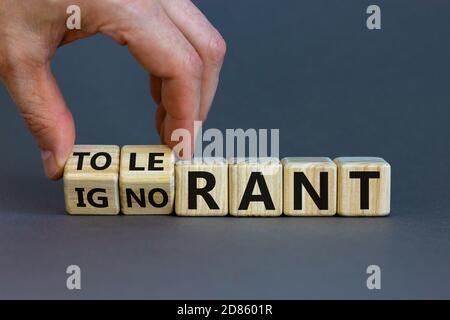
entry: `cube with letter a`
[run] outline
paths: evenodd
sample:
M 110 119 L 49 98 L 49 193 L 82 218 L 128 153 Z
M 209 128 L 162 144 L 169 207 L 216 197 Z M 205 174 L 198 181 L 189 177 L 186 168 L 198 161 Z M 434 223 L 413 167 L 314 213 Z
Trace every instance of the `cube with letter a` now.
M 282 167 L 279 159 L 275 158 L 262 157 L 260 158 L 237 158 L 229 160 L 229 206 L 230 214 L 234 216 L 280 216 L 282 213 L 283 202 L 282 193 Z

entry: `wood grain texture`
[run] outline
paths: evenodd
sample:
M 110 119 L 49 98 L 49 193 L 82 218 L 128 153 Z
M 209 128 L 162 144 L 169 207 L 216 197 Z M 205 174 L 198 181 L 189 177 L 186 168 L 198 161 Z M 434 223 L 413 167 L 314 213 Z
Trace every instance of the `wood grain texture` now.
M 330 158 L 324 157 L 289 157 L 282 160 L 283 170 L 283 206 L 284 214 L 290 216 L 332 216 L 336 214 L 337 169 L 336 165 Z M 317 194 L 321 198 L 315 200 L 319 202 L 320 208 L 306 188 L 300 181 L 300 174 L 306 178 Z M 322 182 L 323 186 L 327 186 L 326 191 L 322 195 L 321 184 L 321 173 L 323 181 Z
M 283 208 L 282 195 L 282 167 L 279 159 L 273 158 L 251 158 L 247 159 L 229 159 L 229 200 L 230 214 L 234 216 L 281 216 Z M 246 191 L 254 195 L 262 195 L 260 188 L 266 186 L 269 196 L 266 202 L 261 200 L 248 202 L 248 206 L 245 205 L 244 196 Z M 254 182 L 257 177 L 257 183 L 252 183 L 252 178 Z M 267 207 L 268 203 L 274 207 Z
M 176 180 L 176 192 L 175 211 L 178 216 L 224 216 L 228 214 L 228 168 L 227 161 L 222 158 L 206 158 L 204 159 L 198 159 L 178 161 L 175 166 Z M 209 190 L 208 193 L 211 197 L 198 195 L 189 186 L 189 179 L 196 182 L 195 188 Z M 189 196 L 196 200 L 191 202 L 191 207 L 189 207 Z M 211 207 L 209 206 L 207 201 L 209 201 Z
M 170 214 L 173 212 L 175 184 L 174 169 L 175 157 L 172 151 L 168 146 L 162 145 L 130 145 L 122 147 L 121 151 L 120 180 L 120 197 L 122 212 L 128 215 Z
M 370 157 L 341 157 L 334 160 L 338 168 L 338 179 L 337 214 L 344 216 L 387 216 L 390 212 L 391 169 L 389 164 L 382 158 Z M 366 184 L 363 179 L 356 177 L 361 175 L 361 173 L 368 173 L 373 176 L 379 175 L 379 178 L 371 177 Z M 368 197 L 361 196 L 363 184 L 368 186 Z
M 66 163 L 64 171 L 64 190 L 65 194 L 66 210 L 69 214 L 92 215 L 114 215 L 119 213 L 120 209 L 118 186 L 120 149 L 118 146 L 96 145 L 75 145 L 70 157 Z

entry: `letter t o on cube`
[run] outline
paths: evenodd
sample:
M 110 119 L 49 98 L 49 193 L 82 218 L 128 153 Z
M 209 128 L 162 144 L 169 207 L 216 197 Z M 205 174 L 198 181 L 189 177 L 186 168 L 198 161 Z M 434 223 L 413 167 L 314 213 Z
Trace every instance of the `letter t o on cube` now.
M 117 146 L 99 145 L 76 145 L 73 149 L 72 153 L 66 163 L 64 171 L 64 190 L 65 194 L 66 210 L 69 214 L 86 215 L 94 214 L 103 215 L 115 215 L 119 213 L 120 209 L 118 188 L 119 166 L 119 158 L 120 148 Z
M 175 181 L 174 174 L 174 167 L 175 157 L 173 152 L 168 146 L 162 145 L 134 146 L 123 146 L 121 152 L 120 175 L 120 197 L 122 212 L 125 214 L 171 214 L 173 210 Z

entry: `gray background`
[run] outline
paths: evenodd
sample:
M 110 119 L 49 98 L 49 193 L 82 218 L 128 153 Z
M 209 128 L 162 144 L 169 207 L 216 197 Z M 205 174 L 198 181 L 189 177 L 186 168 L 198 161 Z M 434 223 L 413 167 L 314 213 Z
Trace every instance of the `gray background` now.
M 281 128 L 281 156 L 319 155 L 328 157 L 370 155 L 385 157 L 392 165 L 392 215 L 387 218 L 278 218 L 270 219 L 147 217 L 72 217 L 65 214 L 62 182 L 49 182 L 44 177 L 37 148 L 18 115 L 4 88 L 0 87 L 0 139 L 2 147 L 0 162 L 0 298 L 304 298 L 450 298 L 449 144 L 450 70 L 450 1 L 417 1 L 312 1 L 205 0 L 196 2 L 227 40 L 228 52 L 219 89 L 206 127 L 229 128 Z M 77 122 L 77 143 L 100 144 L 145 144 L 158 142 L 153 119 L 155 108 L 149 96 L 147 75 L 133 60 L 125 49 L 101 35 L 61 48 L 53 61 L 54 70 Z M 71 263 L 82 267 L 82 291 L 74 292 L 65 289 L 65 269 Z M 369 4 L 380 4 L 382 9 L 382 31 L 370 31 L 365 28 L 366 9 Z M 366 266 L 377 263 L 382 269 L 382 291 L 366 290 Z

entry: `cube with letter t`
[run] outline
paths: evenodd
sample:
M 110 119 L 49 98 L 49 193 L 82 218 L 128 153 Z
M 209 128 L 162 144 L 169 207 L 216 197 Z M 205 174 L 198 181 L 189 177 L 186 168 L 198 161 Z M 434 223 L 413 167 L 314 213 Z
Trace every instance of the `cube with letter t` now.
M 334 160 L 338 168 L 338 179 L 337 214 L 345 216 L 387 216 L 390 212 L 391 167 L 383 158 L 369 157 L 341 157 Z
M 122 212 L 125 214 L 169 214 L 173 212 L 175 183 L 174 170 L 175 155 L 169 147 L 164 145 L 130 146 L 123 146 L 121 152 L 120 175 L 120 196 Z
M 120 209 L 118 188 L 119 166 L 119 160 L 120 148 L 117 146 L 95 145 L 75 145 L 72 152 L 65 166 L 64 175 L 64 189 L 65 193 L 66 209 L 69 214 L 85 214 L 114 215 L 119 213 Z
M 280 216 L 282 213 L 282 186 L 282 167 L 279 159 L 275 158 L 242 158 L 230 159 L 229 164 L 229 198 L 230 214 L 234 216 Z

